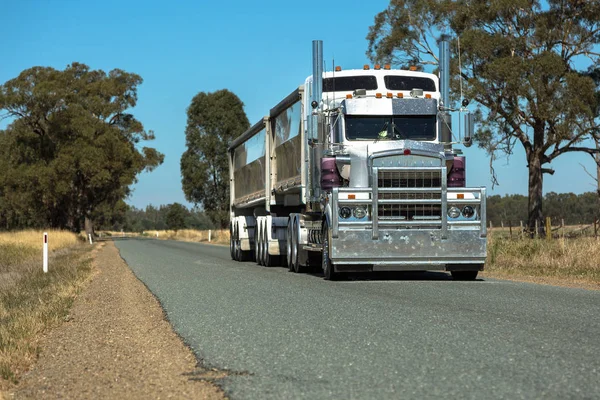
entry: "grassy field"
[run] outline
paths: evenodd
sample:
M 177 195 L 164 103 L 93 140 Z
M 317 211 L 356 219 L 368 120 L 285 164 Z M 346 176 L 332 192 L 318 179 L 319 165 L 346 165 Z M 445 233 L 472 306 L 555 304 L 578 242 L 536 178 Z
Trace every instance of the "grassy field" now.
M 504 232 L 493 231 L 488 238 L 488 254 L 486 266 L 486 271 L 503 277 L 534 277 L 562 279 L 567 282 L 600 285 L 600 240 L 592 237 L 562 238 L 549 240 L 543 239 L 509 239 Z
M 102 232 L 103 235 L 114 237 L 129 236 L 157 237 L 164 240 L 175 240 L 191 242 L 208 242 L 209 236 L 209 230 L 201 230 L 183 229 L 181 230 L 154 230 L 144 231 L 141 235 L 140 233 Z M 229 244 L 229 230 L 211 230 L 211 243 L 216 244 Z
M 18 381 L 19 375 L 28 370 L 36 359 L 39 352 L 38 339 L 43 332 L 64 320 L 75 296 L 91 272 L 90 246 L 73 233 L 58 231 L 49 231 L 49 272 L 44 274 L 42 270 L 42 231 L 22 231 L 14 232 L 0 233 L 0 390 Z

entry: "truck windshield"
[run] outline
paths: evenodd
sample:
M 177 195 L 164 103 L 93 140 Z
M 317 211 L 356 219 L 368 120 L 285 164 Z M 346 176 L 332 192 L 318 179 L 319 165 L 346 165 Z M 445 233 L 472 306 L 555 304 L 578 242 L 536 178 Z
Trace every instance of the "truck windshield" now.
M 405 139 L 416 140 L 434 140 L 436 136 L 436 115 L 398 116 L 368 116 L 346 115 L 345 120 L 345 132 L 347 140 L 401 140 Z

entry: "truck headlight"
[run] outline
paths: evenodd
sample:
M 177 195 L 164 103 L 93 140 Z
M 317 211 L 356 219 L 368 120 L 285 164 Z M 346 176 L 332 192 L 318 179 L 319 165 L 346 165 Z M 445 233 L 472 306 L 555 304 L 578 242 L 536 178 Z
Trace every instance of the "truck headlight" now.
M 461 212 L 457 207 L 453 206 L 448 210 L 448 216 L 451 218 L 457 218 L 459 217 Z
M 355 218 L 360 219 L 364 218 L 367 214 L 367 212 L 365 208 L 359 206 L 354 209 L 353 214 Z
M 341 218 L 345 219 L 349 218 L 352 214 L 352 212 L 350 208 L 348 207 L 341 207 L 339 211 L 339 214 Z
M 465 206 L 462 211 L 462 215 L 466 218 L 471 218 L 474 216 L 475 212 L 474 208 L 470 206 Z

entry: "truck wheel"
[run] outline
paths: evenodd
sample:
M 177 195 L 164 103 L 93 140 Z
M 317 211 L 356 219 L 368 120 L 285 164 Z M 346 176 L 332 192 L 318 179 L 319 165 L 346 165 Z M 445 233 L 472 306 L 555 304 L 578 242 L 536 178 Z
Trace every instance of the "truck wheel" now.
M 263 265 L 263 247 L 262 232 L 261 225 L 257 223 L 256 232 L 257 232 L 256 239 L 256 260 L 255 260 L 258 265 Z
M 454 280 L 461 281 L 471 281 L 475 280 L 478 274 L 478 271 L 451 271 L 452 276 Z
M 323 223 L 322 234 L 323 249 L 322 252 L 322 268 L 325 280 L 335 280 L 338 278 L 338 274 L 334 271 L 334 267 L 329 255 L 329 228 L 326 221 Z
M 267 232 L 265 229 L 263 242 L 264 244 L 264 266 L 269 267 L 279 265 L 280 261 L 280 260 L 279 256 L 271 255 L 269 254 L 268 249 L 268 241 Z
M 234 259 L 239 262 L 240 261 L 242 261 L 242 256 L 241 245 L 239 240 L 235 240 L 234 245 L 234 251 L 235 257 Z
M 294 273 L 304 273 L 306 268 L 302 265 L 300 265 L 299 260 L 299 239 L 297 234 L 298 230 L 296 223 L 294 223 L 292 237 L 292 250 L 293 254 L 292 259 L 292 265 Z
M 234 237 L 233 226 L 234 225 L 230 224 L 230 251 L 231 259 L 234 260 L 235 260 L 235 248 L 234 241 L 235 243 Z
M 293 229 L 292 230 L 293 220 L 291 216 L 288 221 L 288 223 L 286 235 L 286 252 L 287 250 L 286 256 L 287 266 L 289 270 L 289 271 L 293 271 L 293 251 L 292 247 L 293 245 L 292 241 Z

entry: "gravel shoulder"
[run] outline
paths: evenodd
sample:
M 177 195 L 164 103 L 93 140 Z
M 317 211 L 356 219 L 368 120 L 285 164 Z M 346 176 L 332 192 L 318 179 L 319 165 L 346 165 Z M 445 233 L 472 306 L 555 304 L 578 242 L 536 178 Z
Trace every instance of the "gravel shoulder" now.
M 17 399 L 42 398 L 46 399 L 63 398 L 179 398 L 224 399 L 223 391 L 212 382 L 224 375 L 219 372 L 200 368 L 193 353 L 174 332 L 158 301 L 134 275 L 121 258 L 113 242 L 108 242 L 97 252 L 94 262 L 94 272 L 88 286 L 76 300 L 64 324 L 41 339 L 43 351 L 34 369 L 23 377 L 19 386 L 4 397 Z

